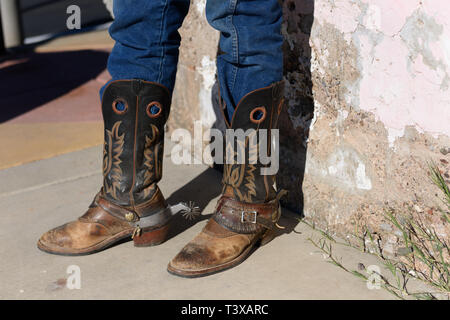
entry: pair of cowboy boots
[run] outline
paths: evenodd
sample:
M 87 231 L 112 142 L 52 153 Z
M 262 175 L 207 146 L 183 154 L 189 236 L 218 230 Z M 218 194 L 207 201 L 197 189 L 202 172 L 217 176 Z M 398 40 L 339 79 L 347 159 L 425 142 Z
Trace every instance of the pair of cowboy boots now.
M 38 241 L 38 248 L 46 252 L 61 255 L 85 255 L 100 251 L 124 239 L 132 238 L 136 246 L 150 246 L 160 244 L 166 240 L 171 222 L 172 214 L 157 184 L 162 176 L 164 129 L 170 110 L 171 96 L 169 91 L 160 84 L 139 80 L 121 80 L 112 82 L 105 88 L 102 99 L 102 109 L 105 130 L 103 158 L 103 185 L 85 214 L 77 220 L 48 231 Z M 200 233 L 181 250 L 168 266 L 168 271 L 173 274 L 186 277 L 204 276 L 230 268 L 243 261 L 259 243 L 269 240 L 272 236 L 274 227 L 280 216 L 279 198 L 274 189 L 274 175 L 262 175 L 260 169 L 265 166 L 257 161 L 246 161 L 242 164 L 225 164 L 222 195 L 217 204 L 214 214 Z M 277 127 L 278 118 L 283 104 L 281 82 L 271 86 L 249 93 L 238 104 L 231 123 L 226 122 L 229 129 L 253 129 L 257 132 L 265 128 L 270 132 Z M 241 147 L 251 159 L 258 150 L 258 144 L 249 144 L 250 136 Z

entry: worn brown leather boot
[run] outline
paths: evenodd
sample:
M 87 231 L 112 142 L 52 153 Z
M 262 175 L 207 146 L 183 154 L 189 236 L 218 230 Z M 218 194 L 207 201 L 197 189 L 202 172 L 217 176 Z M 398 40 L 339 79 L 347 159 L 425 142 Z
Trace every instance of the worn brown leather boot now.
M 273 186 L 275 181 L 275 175 L 262 175 L 260 169 L 264 167 L 259 160 L 254 163 L 262 143 L 266 143 L 270 151 L 270 136 L 266 141 L 254 142 L 261 129 L 267 129 L 269 137 L 271 130 L 277 128 L 278 118 L 283 105 L 282 82 L 251 92 L 241 99 L 235 110 L 231 124 L 227 123 L 228 128 L 248 130 L 253 129 L 244 142 L 237 142 L 237 146 L 245 150 L 246 155 L 244 164 L 224 164 L 223 193 L 216 206 L 215 212 L 201 232 L 192 241 L 188 243 L 168 265 L 168 271 L 173 274 L 184 277 L 196 277 L 208 275 L 234 267 L 245 259 L 257 245 L 267 243 L 273 236 L 273 230 L 281 214 L 279 199 L 285 192 L 277 194 Z M 227 139 L 226 146 L 228 157 L 235 141 Z
M 103 186 L 85 214 L 77 220 L 51 230 L 44 234 L 38 241 L 38 248 L 49 253 L 64 255 L 82 255 L 95 253 L 108 247 L 121 240 L 132 237 L 136 246 L 148 246 L 162 243 L 167 235 L 171 214 L 166 202 L 157 184 L 162 174 L 163 145 L 164 141 L 164 127 L 170 111 L 170 92 L 160 84 L 137 80 L 121 80 L 112 82 L 104 90 L 102 101 L 102 110 L 105 130 L 103 158 Z

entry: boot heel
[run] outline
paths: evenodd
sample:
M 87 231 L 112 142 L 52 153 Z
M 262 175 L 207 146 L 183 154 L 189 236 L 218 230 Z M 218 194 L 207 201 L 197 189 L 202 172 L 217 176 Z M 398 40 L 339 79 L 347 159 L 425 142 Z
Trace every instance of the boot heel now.
M 144 247 L 157 245 L 162 243 L 166 241 L 169 229 L 169 224 L 166 225 L 157 229 L 141 230 L 140 234 L 139 235 L 135 235 L 133 239 L 135 248 L 136 247 Z

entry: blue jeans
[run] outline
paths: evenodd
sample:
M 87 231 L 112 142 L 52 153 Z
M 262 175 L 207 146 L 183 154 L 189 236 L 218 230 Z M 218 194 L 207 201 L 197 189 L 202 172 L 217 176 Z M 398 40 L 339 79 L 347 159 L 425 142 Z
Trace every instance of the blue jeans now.
M 207 0 L 206 9 L 206 16 L 211 26 L 220 31 L 220 53 L 217 58 L 218 75 L 221 95 L 226 105 L 229 117 L 231 117 L 237 104 L 244 95 L 254 90 L 264 87 L 281 80 L 283 75 L 282 36 L 281 32 L 282 10 L 278 0 Z M 115 20 L 109 30 L 111 36 L 116 42 L 108 61 L 108 68 L 113 80 L 130 79 L 139 79 L 156 82 L 165 86 L 172 92 L 174 87 L 180 41 L 179 29 L 189 9 L 190 0 L 114 0 L 114 8 Z

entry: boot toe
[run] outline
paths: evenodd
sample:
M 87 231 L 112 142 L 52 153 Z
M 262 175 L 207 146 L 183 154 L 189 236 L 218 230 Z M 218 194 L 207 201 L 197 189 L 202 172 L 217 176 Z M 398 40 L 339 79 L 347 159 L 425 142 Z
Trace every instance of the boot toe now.
M 218 263 L 213 254 L 206 246 L 202 246 L 198 244 L 194 243 L 190 243 L 181 250 L 169 264 L 170 268 L 174 270 L 185 271 L 197 271 L 202 270 Z
M 89 252 L 89 250 L 106 239 L 111 236 L 107 229 L 103 226 L 97 223 L 74 221 L 51 230 L 44 234 L 38 241 L 38 248 L 46 252 L 50 253 L 67 255 L 82 254 Z
M 65 248 L 71 247 L 72 243 L 72 239 L 70 235 L 66 230 L 67 224 L 53 229 L 52 229 L 42 235 L 38 241 L 38 248 L 42 249 L 45 251 L 64 251 Z
M 219 271 L 239 257 L 242 252 L 248 247 L 249 243 L 248 238 L 244 235 L 236 235 L 224 238 L 217 238 L 202 232 L 182 249 L 168 265 L 168 271 L 177 275 L 189 277 L 194 276 L 200 276 Z

